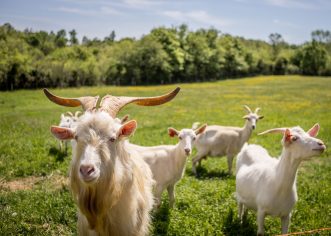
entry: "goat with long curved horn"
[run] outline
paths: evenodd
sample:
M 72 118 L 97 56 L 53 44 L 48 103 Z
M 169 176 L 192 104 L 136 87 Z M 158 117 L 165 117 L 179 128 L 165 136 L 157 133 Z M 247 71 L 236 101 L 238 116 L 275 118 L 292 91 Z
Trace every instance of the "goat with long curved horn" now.
M 48 99 L 55 103 L 59 105 L 70 107 L 76 107 L 81 105 L 84 111 L 91 110 L 97 107 L 96 106 L 99 96 L 94 97 L 90 96 L 81 97 L 77 98 L 66 98 L 57 96 L 51 93 L 45 88 L 43 90 Z
M 113 118 L 115 118 L 118 112 L 126 105 L 131 103 L 135 103 L 136 105 L 145 106 L 155 106 L 163 104 L 173 99 L 181 89 L 178 86 L 176 89 L 169 93 L 164 95 L 153 97 L 130 97 L 106 95 L 106 96 L 102 98 L 100 105 L 100 110 L 105 111 L 110 114 Z

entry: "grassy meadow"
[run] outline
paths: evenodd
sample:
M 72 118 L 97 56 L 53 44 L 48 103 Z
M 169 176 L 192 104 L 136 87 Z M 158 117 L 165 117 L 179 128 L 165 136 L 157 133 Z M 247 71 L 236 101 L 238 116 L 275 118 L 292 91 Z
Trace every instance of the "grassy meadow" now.
M 71 149 L 66 156 L 58 151 L 58 141 L 50 134 L 49 127 L 53 124 L 58 124 L 61 113 L 79 109 L 61 107 L 52 103 L 46 98 L 41 90 L 23 90 L 14 92 L 0 92 L 0 235 L 76 235 L 76 211 L 67 182 L 68 167 L 71 157 Z M 131 142 L 143 145 L 154 145 L 176 143 L 177 139 L 171 139 L 167 134 L 167 128 L 171 126 L 177 129 L 191 126 L 193 122 L 237 126 L 243 126 L 244 104 L 248 105 L 253 109 L 261 107 L 260 115 L 264 115 L 264 119 L 260 121 L 249 142 L 259 144 L 267 148 L 272 155 L 277 156 L 281 153 L 281 135 L 257 136 L 257 133 L 270 128 L 299 125 L 306 131 L 317 122 L 322 126 L 318 137 L 329 147 L 331 143 L 331 77 L 269 76 L 204 83 L 180 84 L 181 91 L 173 101 L 158 107 L 139 107 L 131 104 L 120 111 L 119 118 L 126 114 L 138 121 L 138 128 Z M 176 206 L 169 210 L 167 196 L 164 192 L 162 208 L 153 218 L 152 235 L 255 235 L 257 229 L 255 212 L 249 211 L 242 225 L 238 222 L 236 201 L 234 196 L 235 188 L 235 177 L 226 175 L 226 158 L 208 158 L 198 170 L 200 174 L 199 179 L 191 174 L 191 156 L 187 163 L 185 176 L 176 188 Z M 327 150 L 323 155 L 303 163 L 299 168 L 297 181 L 299 200 L 294 208 L 290 228 L 291 232 L 307 231 L 331 226 L 331 152 Z M 173 89 L 177 85 L 137 87 L 90 87 L 50 90 L 59 96 L 74 97 L 88 95 L 103 95 L 108 94 L 134 96 L 149 96 L 163 94 Z M 280 221 L 278 218 L 267 217 L 265 223 L 266 234 L 272 235 L 281 233 Z M 326 236 L 331 231 L 322 233 Z

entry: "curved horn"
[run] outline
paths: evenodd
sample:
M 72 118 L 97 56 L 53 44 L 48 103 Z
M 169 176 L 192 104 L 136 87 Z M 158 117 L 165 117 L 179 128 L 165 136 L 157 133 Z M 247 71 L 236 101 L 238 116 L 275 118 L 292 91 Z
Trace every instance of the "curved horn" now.
M 110 114 L 113 118 L 115 118 L 118 112 L 126 105 L 132 103 L 134 103 L 141 106 L 155 106 L 163 104 L 171 100 L 177 95 L 180 90 L 179 86 L 176 89 L 169 93 L 164 95 L 153 97 L 129 97 L 106 95 L 106 96 L 102 98 L 100 105 L 100 110 L 105 111 Z
M 256 115 L 260 110 L 261 108 L 257 107 L 254 112 Z
M 72 112 L 69 111 L 64 114 L 67 114 L 72 117 L 73 117 L 73 116 Z
M 55 103 L 59 105 L 71 107 L 76 107 L 81 105 L 84 110 L 84 111 L 89 110 L 91 110 L 96 107 L 96 106 L 99 96 L 94 97 L 90 96 L 75 98 L 67 98 L 61 97 L 54 95 L 51 93 L 45 88 L 43 90 L 48 99 Z
M 81 114 L 81 111 L 76 111 L 75 113 L 75 117 L 79 118 L 78 117 L 78 115 Z
M 269 133 L 285 133 L 286 129 L 287 128 L 273 128 L 275 129 L 270 129 L 260 133 L 257 135 L 261 135 Z
M 244 107 L 248 113 L 252 113 L 251 109 L 246 105 L 244 105 Z

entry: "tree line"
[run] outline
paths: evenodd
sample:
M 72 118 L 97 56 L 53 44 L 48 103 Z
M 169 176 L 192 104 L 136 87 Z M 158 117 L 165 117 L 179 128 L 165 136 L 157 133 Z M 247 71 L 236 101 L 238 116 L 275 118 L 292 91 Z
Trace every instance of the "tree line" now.
M 331 36 L 330 31 L 316 30 L 311 33 L 312 40 L 301 45 L 292 45 L 284 41 L 281 35 L 277 33 L 269 34 L 269 42 L 258 40 L 251 40 L 222 33 L 214 28 L 191 31 L 186 24 L 171 28 L 161 27 L 152 29 L 150 33 L 138 39 L 130 38 L 117 39 L 114 30 L 102 40 L 97 38 L 91 39 L 84 36 L 81 42 L 77 39 L 77 33 L 74 29 L 67 33 L 64 29 L 57 32 L 35 31 L 28 29 L 21 31 L 17 30 L 8 23 L 0 26 L 0 90 L 12 90 L 26 88 L 87 86 L 98 85 L 144 85 L 209 81 L 258 75 L 278 75 L 291 74 L 314 75 L 331 75 Z

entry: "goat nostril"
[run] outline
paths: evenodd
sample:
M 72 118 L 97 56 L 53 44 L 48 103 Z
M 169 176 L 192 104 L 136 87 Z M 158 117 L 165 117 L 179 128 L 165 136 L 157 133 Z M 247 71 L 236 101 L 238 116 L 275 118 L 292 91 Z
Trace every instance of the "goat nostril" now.
M 190 149 L 186 149 L 188 148 L 184 149 L 186 153 L 189 153 L 190 151 Z
M 95 170 L 93 166 L 92 165 L 89 165 L 85 166 L 81 166 L 80 169 L 80 173 L 84 176 L 88 176 L 92 174 Z

